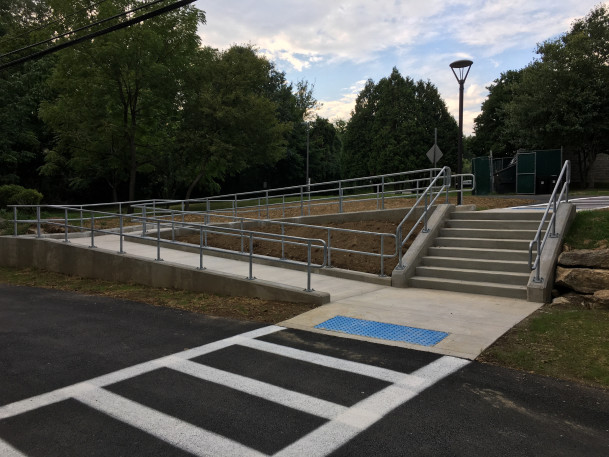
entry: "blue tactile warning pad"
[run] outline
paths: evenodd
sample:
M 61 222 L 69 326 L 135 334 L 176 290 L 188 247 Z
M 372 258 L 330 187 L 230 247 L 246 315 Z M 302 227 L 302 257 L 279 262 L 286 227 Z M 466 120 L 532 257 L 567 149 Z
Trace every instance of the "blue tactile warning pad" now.
M 315 328 L 328 330 L 369 337 L 394 341 L 399 341 L 416 344 L 424 346 L 433 346 L 444 339 L 449 334 L 444 332 L 417 328 L 371 321 L 341 316 L 337 316 L 315 326 Z

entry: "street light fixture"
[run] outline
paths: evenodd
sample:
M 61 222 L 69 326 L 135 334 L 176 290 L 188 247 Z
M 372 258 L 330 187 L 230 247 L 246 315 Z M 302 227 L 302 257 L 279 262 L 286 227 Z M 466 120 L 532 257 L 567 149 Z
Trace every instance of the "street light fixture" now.
M 457 170 L 459 176 L 462 172 L 463 138 L 463 107 L 464 85 L 466 79 L 469 73 L 473 61 L 469 60 L 459 60 L 449 64 L 459 84 L 460 89 L 459 94 L 459 130 L 458 147 Z M 462 192 L 458 192 L 457 197 L 457 205 L 462 205 Z M 460 179 L 462 182 L 462 176 Z

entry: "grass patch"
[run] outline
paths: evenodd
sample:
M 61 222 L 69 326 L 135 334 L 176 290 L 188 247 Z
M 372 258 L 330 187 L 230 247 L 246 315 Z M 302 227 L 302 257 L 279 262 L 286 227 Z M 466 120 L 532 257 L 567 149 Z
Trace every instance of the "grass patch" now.
M 586 249 L 609 248 L 609 209 L 604 210 L 588 211 L 582 211 L 578 212 L 569 232 L 565 238 L 564 243 L 568 249 Z
M 609 312 L 605 310 L 563 309 L 544 307 L 523 321 L 508 332 L 477 359 L 482 362 L 490 363 L 544 375 L 581 382 L 598 387 L 609 388 Z
M 202 313 L 219 317 L 254 321 L 274 324 L 303 313 L 315 307 L 314 305 L 289 303 L 244 297 L 231 297 L 173 289 L 156 288 L 135 284 L 120 283 L 76 277 L 34 269 L 19 269 L 4 267 L 0 267 L 0 283 L 72 291 L 90 295 L 105 296 L 136 301 L 158 306 L 170 307 L 191 312 Z

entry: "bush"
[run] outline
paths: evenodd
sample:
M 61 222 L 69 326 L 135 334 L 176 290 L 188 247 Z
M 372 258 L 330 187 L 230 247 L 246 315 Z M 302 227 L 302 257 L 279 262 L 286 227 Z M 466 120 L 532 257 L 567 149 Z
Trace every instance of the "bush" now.
M 41 193 L 34 189 L 24 189 L 15 195 L 14 195 L 12 200 L 9 200 L 9 204 L 22 205 L 39 205 L 42 200 L 43 196 Z
M 9 202 L 11 202 L 17 194 L 26 189 L 21 186 L 13 184 L 6 185 L 0 186 L 0 209 L 5 208 L 9 204 L 13 204 Z
M 5 208 L 9 205 L 39 205 L 43 198 L 43 195 L 35 189 L 27 189 L 18 185 L 11 184 L 9 185 L 0 186 L 0 209 Z

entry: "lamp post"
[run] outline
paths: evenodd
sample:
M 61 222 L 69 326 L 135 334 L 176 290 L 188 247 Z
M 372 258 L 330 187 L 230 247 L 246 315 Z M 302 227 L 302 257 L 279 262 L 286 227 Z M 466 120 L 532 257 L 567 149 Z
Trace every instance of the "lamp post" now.
M 459 94 L 459 129 L 458 148 L 457 169 L 457 173 L 459 176 L 462 172 L 463 137 L 463 107 L 464 85 L 466 79 L 469 73 L 473 61 L 469 60 L 459 60 L 449 64 L 459 84 L 460 89 Z M 457 205 L 462 205 L 462 192 L 458 192 L 457 197 Z M 462 176 L 458 180 L 462 181 Z

